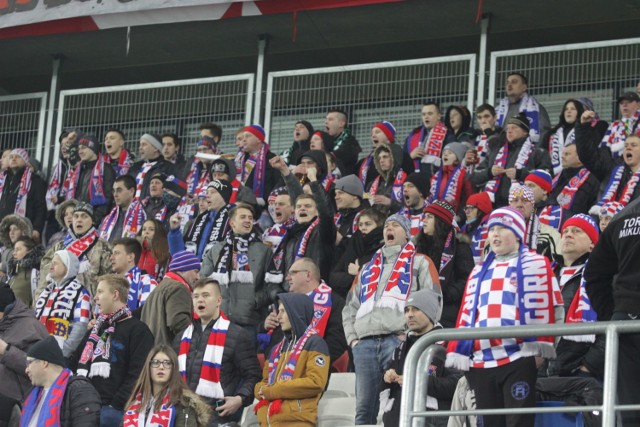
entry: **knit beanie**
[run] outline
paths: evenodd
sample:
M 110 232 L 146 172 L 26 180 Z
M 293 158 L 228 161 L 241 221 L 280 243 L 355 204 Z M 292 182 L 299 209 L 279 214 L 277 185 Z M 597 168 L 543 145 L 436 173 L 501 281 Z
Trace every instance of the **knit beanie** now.
M 566 220 L 562 227 L 562 233 L 564 233 L 565 229 L 570 226 L 574 226 L 579 228 L 583 230 L 589 237 L 594 245 L 597 244 L 599 237 L 599 230 L 598 226 L 591 216 L 584 214 L 580 213 L 573 216 Z
M 405 306 L 412 306 L 420 310 L 427 315 L 433 324 L 439 321 L 443 303 L 442 295 L 429 288 L 427 288 L 417 291 L 411 292 L 406 302 Z
M 387 137 L 390 142 L 394 142 L 395 140 L 396 130 L 392 123 L 391 123 L 387 121 L 382 121 L 384 122 L 376 123 L 373 127 L 373 128 L 377 128 L 381 130 Z
M 491 200 L 489 194 L 486 192 L 480 192 L 469 196 L 466 202 L 466 206 L 474 206 L 476 207 L 485 214 L 489 214 L 493 208 Z
M 450 204 L 445 201 L 441 200 L 437 200 L 430 204 L 424 209 L 424 214 L 429 213 L 441 219 L 445 224 L 451 225 L 453 221 L 455 214 L 454 208 Z
M 75 207 L 74 209 L 74 213 L 77 212 L 83 212 L 87 214 L 93 218 L 94 211 L 92 205 L 89 204 L 84 202 L 78 202 Z
M 335 182 L 335 190 L 340 190 L 357 197 L 362 198 L 364 193 L 364 189 L 363 185 L 361 181 L 357 176 L 352 174 L 344 177 L 340 179 Z
M 550 193 L 552 189 L 552 178 L 550 174 L 545 170 L 541 169 L 537 169 L 530 172 L 525 178 L 524 182 L 529 181 L 533 182 L 545 191 L 545 192 Z
M 215 180 L 210 181 L 207 188 L 214 188 L 222 197 L 227 204 L 231 198 L 232 192 L 232 188 L 230 184 L 227 180 L 219 180 L 213 179 Z
M 524 239 L 526 231 L 526 223 L 524 217 L 518 210 L 508 207 L 503 207 L 492 212 L 488 219 L 487 230 L 489 230 L 494 226 L 501 226 L 511 230 L 522 243 Z
M 177 253 L 173 256 L 169 264 L 169 271 L 176 272 L 182 272 L 201 269 L 201 263 L 192 252 L 186 250 Z
M 406 233 L 407 239 L 411 239 L 411 224 L 408 218 L 405 216 L 401 214 L 396 213 L 388 217 L 385 221 L 385 225 L 389 222 L 397 222 L 403 229 Z
M 600 217 L 605 216 L 609 216 L 613 217 L 614 216 L 621 211 L 624 207 L 624 205 L 619 202 L 610 202 L 606 203 L 601 207 L 599 215 Z
M 0 284 L 0 312 L 4 313 L 7 306 L 13 303 L 16 299 L 14 294 L 12 290 L 8 284 L 2 283 L 4 284 Z
M 212 172 L 219 172 L 223 173 L 227 175 L 230 175 L 230 165 L 223 158 L 219 158 L 219 159 L 214 160 L 212 164 Z
M 519 127 L 523 130 L 528 133 L 530 130 L 530 124 L 528 119 L 524 113 L 520 113 L 516 116 L 514 116 L 508 119 L 507 124 L 511 124 L 515 125 Z
M 65 363 L 62 351 L 59 344 L 54 336 L 49 335 L 49 336 L 32 345 L 27 352 L 27 356 L 34 359 L 48 362 L 61 367 L 65 367 Z
M 430 190 L 430 185 L 428 180 L 426 176 L 420 173 L 415 172 L 410 174 L 406 177 L 405 181 L 413 184 L 418 190 L 424 198 L 428 197 Z
M 183 197 L 187 194 L 187 183 L 184 181 L 178 178 L 173 175 L 169 175 L 163 183 L 164 188 L 173 192 L 177 194 L 178 196 Z
M 444 150 L 448 150 L 452 152 L 456 155 L 457 158 L 459 163 L 460 163 L 464 160 L 466 153 L 468 149 L 464 144 L 457 142 L 453 142 L 448 144 L 444 147 Z
M 95 152 L 93 153 L 99 154 L 100 152 L 100 147 L 99 143 L 95 137 L 95 136 L 87 134 L 84 134 L 80 136 L 78 140 L 78 144 L 86 147 Z
M 148 142 L 150 144 L 160 152 L 164 149 L 163 148 L 162 140 L 160 136 L 156 134 L 143 134 L 141 138 Z
M 309 139 L 314 133 L 314 128 L 311 124 L 311 123 L 305 120 L 300 120 L 296 122 L 296 126 L 298 124 L 302 124 L 307 130 L 309 135 Z
M 252 134 L 258 138 L 261 142 L 264 142 L 266 138 L 266 135 L 264 130 L 262 126 L 257 124 L 253 124 L 244 128 L 244 131 Z
M 21 148 L 15 148 L 17 149 L 13 149 L 10 153 L 10 155 L 15 155 L 21 157 L 25 163 L 25 164 L 29 164 L 30 157 L 28 153 L 25 149 Z
M 510 203 L 519 198 L 522 198 L 531 202 L 531 203 L 535 203 L 535 199 L 533 191 L 528 187 L 522 184 L 516 183 L 511 186 L 509 193 L 508 201 Z

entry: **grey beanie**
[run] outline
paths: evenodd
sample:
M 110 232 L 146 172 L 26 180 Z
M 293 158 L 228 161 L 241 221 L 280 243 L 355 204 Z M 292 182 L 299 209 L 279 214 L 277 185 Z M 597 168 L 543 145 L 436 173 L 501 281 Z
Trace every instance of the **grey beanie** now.
M 406 306 L 412 306 L 424 312 L 434 324 L 440 320 L 443 302 L 442 299 L 442 295 L 431 289 L 423 289 L 418 291 L 412 292 L 406 302 Z
M 352 174 L 344 177 L 340 179 L 335 182 L 335 189 L 340 190 L 357 197 L 362 198 L 364 194 L 364 188 L 362 183 L 360 179 L 356 175 Z
M 401 226 L 404 230 L 406 233 L 407 239 L 411 239 L 411 224 L 408 218 L 407 218 L 403 215 L 397 213 L 388 217 L 385 222 L 385 225 L 389 222 L 395 221 L 396 222 L 401 225 Z
M 458 159 L 458 160 L 461 164 L 464 159 L 467 151 L 467 146 L 459 142 L 454 142 L 447 144 L 444 148 L 444 150 L 448 150 L 454 153 Z
M 163 148 L 162 140 L 160 136 L 156 134 L 145 134 L 140 137 L 150 144 L 159 151 L 162 152 Z

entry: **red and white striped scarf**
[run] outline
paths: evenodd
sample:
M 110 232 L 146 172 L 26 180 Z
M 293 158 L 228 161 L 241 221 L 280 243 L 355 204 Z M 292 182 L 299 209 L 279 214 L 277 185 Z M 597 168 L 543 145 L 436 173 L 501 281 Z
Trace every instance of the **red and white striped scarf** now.
M 517 169 L 522 169 L 527 165 L 531 154 L 534 148 L 530 137 L 527 137 L 520 150 L 514 166 Z M 495 203 L 495 195 L 497 192 L 504 174 L 501 174 L 488 181 L 485 185 L 484 191 L 488 192 L 492 202 Z M 506 141 L 500 149 L 496 157 L 494 164 L 496 166 L 501 166 L 502 168 L 506 168 L 507 164 L 509 148 L 509 143 Z
M 136 190 L 134 198 L 134 202 L 140 199 L 142 193 L 142 189 L 145 177 L 149 171 L 157 162 L 157 160 L 152 162 L 146 162 L 142 165 L 141 169 L 135 178 L 136 182 Z
M 620 193 L 619 190 L 621 179 L 626 165 L 622 164 L 615 167 L 611 173 L 609 182 L 601 199 L 596 205 L 600 207 L 609 202 L 619 202 L 625 206 L 630 202 L 640 178 L 640 169 L 632 175 Z
M 582 168 L 575 176 L 571 178 L 561 191 L 556 198 L 558 204 L 565 209 L 570 210 L 574 202 L 577 192 L 584 183 L 588 180 L 590 173 L 586 168 Z M 561 175 L 561 172 L 554 177 L 552 184 L 554 190 Z
M 123 427 L 174 427 L 176 414 L 176 409 L 174 405 L 171 405 L 170 398 L 170 393 L 167 393 L 163 399 L 159 410 L 146 412 L 146 408 L 141 408 L 142 398 L 142 393 L 137 393 L 135 399 L 126 410 L 123 419 Z
M 134 238 L 137 234 L 146 219 L 146 213 L 142 204 L 138 201 L 134 200 L 129 206 L 125 214 L 123 226 L 123 235 L 118 237 L 127 237 Z M 101 238 L 107 240 L 109 239 L 114 228 L 121 210 L 120 206 L 115 206 L 104 220 L 103 220 L 99 230 Z
M 319 286 L 311 292 L 310 297 L 314 304 L 315 313 L 311 322 L 311 327 L 317 330 L 320 336 L 324 337 L 329 318 L 332 308 L 332 289 L 322 280 Z

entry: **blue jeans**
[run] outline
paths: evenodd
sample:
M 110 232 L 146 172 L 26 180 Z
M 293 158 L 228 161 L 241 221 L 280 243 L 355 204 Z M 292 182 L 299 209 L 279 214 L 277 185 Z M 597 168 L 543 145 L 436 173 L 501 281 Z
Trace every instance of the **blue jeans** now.
M 379 399 L 380 387 L 385 371 L 388 367 L 391 361 L 395 348 L 399 345 L 400 341 L 397 335 L 389 335 L 383 338 L 365 338 L 359 341 L 352 349 L 356 375 L 356 414 L 355 425 L 368 424 L 376 424 L 379 407 Z
M 118 426 L 122 424 L 124 412 L 123 410 L 119 410 L 110 406 L 102 406 L 100 416 L 100 427 L 109 427 Z

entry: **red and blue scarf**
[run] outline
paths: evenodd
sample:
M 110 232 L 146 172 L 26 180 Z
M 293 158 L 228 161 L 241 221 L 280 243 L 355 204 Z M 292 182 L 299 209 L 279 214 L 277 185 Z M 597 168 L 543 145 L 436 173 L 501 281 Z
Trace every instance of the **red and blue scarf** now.
M 89 189 L 89 197 L 90 201 L 93 206 L 100 206 L 106 204 L 107 202 L 104 190 L 104 184 L 103 180 L 104 174 L 104 156 L 100 154 L 93 168 Z M 69 186 L 66 197 L 68 200 L 77 198 L 75 192 L 77 188 L 77 182 L 79 178 L 80 172 L 83 162 L 80 162 L 70 175 L 69 178 Z
M 444 170 L 447 166 L 440 168 L 436 174 L 432 176 L 431 183 L 429 201 L 431 203 L 436 200 L 444 200 L 456 208 L 457 207 L 462 196 L 462 190 L 466 174 L 466 170 L 460 164 L 451 172 L 445 186 L 442 185 Z
M 319 286 L 311 292 L 310 297 L 314 304 L 315 313 L 311 322 L 311 327 L 317 330 L 320 336 L 324 337 L 326 329 L 332 308 L 332 289 L 322 280 Z
M 629 203 L 634 193 L 636 187 L 640 178 L 640 169 L 633 174 L 628 181 L 622 191 L 619 191 L 622 176 L 626 165 L 622 164 L 615 167 L 611 173 L 609 181 L 601 199 L 595 206 L 601 207 L 608 202 L 618 202 L 625 206 Z
M 125 214 L 123 226 L 123 235 L 118 237 L 125 237 L 134 238 L 137 234 L 146 219 L 146 213 L 142 204 L 138 201 L 134 200 L 129 205 Z M 118 217 L 121 212 L 121 208 L 116 205 L 102 222 L 99 231 L 101 238 L 108 240 L 110 237 L 117 222 Z
M 131 156 L 129 152 L 125 149 L 122 149 L 118 159 L 117 163 L 114 163 L 113 159 L 109 156 L 105 156 L 105 163 L 111 164 L 116 172 L 117 177 L 119 177 L 127 174 L 132 165 Z
M 532 142 L 531 137 L 528 137 L 523 144 L 518 154 L 514 167 L 517 169 L 522 169 L 527 165 L 531 154 L 534 148 Z M 484 189 L 490 196 L 491 201 L 495 203 L 495 196 L 500 186 L 502 178 L 506 174 L 500 174 L 487 182 Z M 500 149 L 496 157 L 494 164 L 496 166 L 500 166 L 506 169 L 509 151 L 509 143 L 506 141 Z
M 358 176 L 361 181 L 363 185 L 363 187 L 366 187 L 367 175 L 368 171 L 370 168 L 373 161 L 373 153 L 371 153 L 363 160 L 361 164 L 359 169 Z
M 640 119 L 640 110 L 636 111 L 632 117 L 615 121 L 609 126 L 599 146 L 609 148 L 614 158 L 619 158 L 622 154 L 624 150 L 624 143 L 627 137 L 633 134 L 640 135 L 640 127 L 638 126 Z
M 584 270 L 586 269 L 587 263 L 583 265 L 572 269 L 575 271 L 570 271 L 571 276 L 565 280 L 561 280 L 561 286 L 567 281 L 579 273 L 581 277 L 579 287 L 574 295 L 572 302 L 565 317 L 565 323 L 588 323 L 597 321 L 597 314 L 593 308 L 586 290 L 586 282 L 583 275 Z M 595 335 L 579 335 L 575 336 L 563 336 L 564 339 L 577 342 L 595 342 Z M 566 268 L 563 268 L 562 275 L 565 275 Z
M 570 210 L 573 205 L 577 193 L 581 186 L 588 180 L 590 173 L 586 168 L 581 168 L 577 174 L 569 180 L 569 181 L 561 191 L 556 198 L 558 204 L 565 209 Z M 553 189 L 555 188 L 562 173 L 558 173 L 554 178 L 552 182 Z
M 266 143 L 262 142 L 260 150 L 256 154 L 250 155 L 242 150 L 239 151 L 235 158 L 236 174 L 242 184 L 245 185 L 253 171 L 253 192 L 257 199 L 264 199 L 265 172 L 266 170 L 266 159 L 268 151 L 268 147 Z
M 69 369 L 63 369 L 59 376 L 58 376 L 45 396 L 42 397 L 43 387 L 34 387 L 28 395 L 23 407 L 20 419 L 20 427 L 27 427 L 30 423 L 40 399 L 45 399 L 39 413 L 36 425 L 40 427 L 60 427 L 60 423 L 62 404 L 67 386 L 72 373 Z
M 447 133 L 447 127 L 441 120 L 427 133 L 427 129 L 423 126 L 414 130 L 405 143 L 406 150 L 409 154 L 415 149 L 423 145 L 426 150 L 425 156 L 421 159 L 420 158 L 414 159 L 415 172 L 420 172 L 420 167 L 421 163 L 431 163 L 439 167 L 441 163 L 441 156 L 442 150 Z
M 167 393 L 163 399 L 159 411 L 151 410 L 147 415 L 146 408 L 141 408 L 142 400 L 142 394 L 139 392 L 134 400 L 127 409 L 123 418 L 123 427 L 175 427 L 176 410 L 175 406 L 170 403 L 170 393 Z

